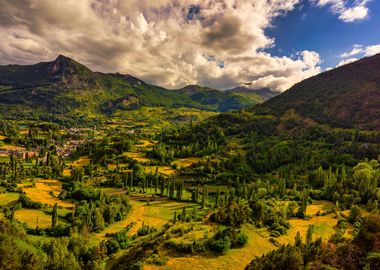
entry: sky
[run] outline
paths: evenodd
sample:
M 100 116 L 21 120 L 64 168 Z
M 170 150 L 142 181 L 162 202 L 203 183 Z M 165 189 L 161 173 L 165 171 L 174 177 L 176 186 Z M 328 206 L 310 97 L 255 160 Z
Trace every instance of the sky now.
M 0 0 L 0 64 L 31 64 L 54 59 L 60 54 L 70 57 L 97 71 L 127 73 L 151 83 L 172 89 L 194 84 L 225 90 L 242 84 L 255 89 L 266 87 L 279 91 L 284 91 L 301 80 L 336 67 L 380 52 L 380 11 L 380 1 L 376 0 L 68 0 L 62 1 L 40 0 Z

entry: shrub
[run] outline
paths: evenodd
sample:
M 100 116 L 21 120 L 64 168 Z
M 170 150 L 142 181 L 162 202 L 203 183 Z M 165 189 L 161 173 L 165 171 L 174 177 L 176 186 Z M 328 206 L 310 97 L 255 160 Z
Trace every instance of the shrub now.
M 211 250 L 218 254 L 226 254 L 230 248 L 231 246 L 231 241 L 229 237 L 228 236 L 224 236 L 226 237 L 220 239 L 214 240 L 210 242 L 209 246 Z

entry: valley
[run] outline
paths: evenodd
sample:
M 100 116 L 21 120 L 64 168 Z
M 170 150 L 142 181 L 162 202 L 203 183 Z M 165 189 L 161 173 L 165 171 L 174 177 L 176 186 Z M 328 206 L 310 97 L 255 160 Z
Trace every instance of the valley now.
M 377 254 L 378 212 L 380 191 L 380 135 L 375 124 L 366 130 L 359 120 L 347 126 L 336 125 L 330 121 L 325 122 L 301 110 L 299 106 L 272 113 L 274 103 L 290 94 L 285 93 L 260 105 L 229 112 L 194 106 L 155 106 L 148 104 L 126 109 L 118 107 L 106 112 L 95 104 L 91 107 L 92 121 L 87 118 L 60 121 L 71 114 L 52 113 L 54 117 L 45 122 L 46 110 L 33 119 L 14 114 L 2 114 L 3 119 L 0 123 L 0 230 L 15 247 L 18 252 L 10 254 L 14 261 L 23 261 L 33 255 L 32 269 L 112 269 L 172 270 L 177 269 L 280 269 L 281 265 L 295 265 L 287 269 L 313 268 L 322 265 L 345 269 L 346 265 L 341 260 L 346 249 L 361 250 L 352 263 L 374 265 L 378 262 L 370 256 Z M 79 78 L 75 87 L 79 87 L 92 73 L 79 64 L 60 57 L 55 65 L 68 65 L 85 73 L 70 75 Z M 193 86 L 177 91 L 190 95 L 202 93 L 203 89 Z M 138 89 L 145 84 L 135 78 L 127 77 Z M 364 249 L 362 239 L 374 245 Z M 125 77 L 115 76 L 125 83 Z M 208 89 L 207 96 L 216 91 Z

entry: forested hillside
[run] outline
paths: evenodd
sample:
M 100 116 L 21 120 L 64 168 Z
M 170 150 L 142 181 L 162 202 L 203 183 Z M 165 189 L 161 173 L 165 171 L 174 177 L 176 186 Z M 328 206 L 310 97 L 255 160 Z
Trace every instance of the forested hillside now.
M 355 62 L 327 71 L 298 83 L 282 94 L 268 101 L 260 107 L 260 110 L 278 115 L 282 114 L 288 110 L 293 109 L 302 116 L 311 118 L 316 121 L 322 123 L 327 123 L 336 126 L 350 128 L 356 127 L 361 129 L 374 130 L 380 130 L 380 53 L 371 57 L 367 57 Z

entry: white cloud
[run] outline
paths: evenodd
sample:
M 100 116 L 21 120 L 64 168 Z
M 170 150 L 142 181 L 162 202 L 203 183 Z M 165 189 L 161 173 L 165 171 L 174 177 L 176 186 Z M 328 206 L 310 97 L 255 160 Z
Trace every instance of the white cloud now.
M 339 15 L 339 19 L 345 22 L 352 22 L 365 19 L 369 16 L 369 10 L 367 5 L 371 0 L 358 0 L 354 1 L 342 0 L 311 0 L 314 4 L 321 7 L 325 6 L 329 6 L 332 12 Z
M 338 67 L 354 62 L 358 60 L 357 58 L 348 58 L 350 59 L 345 59 L 339 62 L 337 66 L 335 67 Z
M 0 0 L 1 11 L 0 16 L 0 64 L 14 63 L 27 64 L 54 59 L 59 54 L 65 54 L 99 71 L 130 73 L 149 82 L 171 88 L 176 88 L 195 83 L 218 88 L 228 88 L 246 82 L 252 82 L 252 87 L 270 87 L 276 90 L 284 90 L 299 81 L 320 72 L 320 57 L 316 52 L 306 51 L 300 52 L 297 57 L 276 57 L 262 51 L 275 45 L 275 40 L 265 35 L 265 29 L 271 26 L 273 19 L 293 9 L 300 0 L 222 0 L 218 1 L 206 0 L 127 0 L 123 1 L 111 0 L 68 0 L 64 1 L 36 0 L 14 1 Z
M 360 55 L 361 57 L 366 56 L 366 57 L 374 55 L 378 53 L 380 53 L 380 44 L 366 46 L 358 44 L 356 45 L 354 45 L 351 51 L 347 52 L 344 53 L 339 56 L 342 58 L 346 58 L 357 59 L 355 58 L 351 58 L 354 56 L 358 56 Z M 340 62 L 344 62 L 346 60 L 344 60 Z
M 346 58 L 354 56 L 359 54 L 363 52 L 364 50 L 363 45 L 357 45 L 359 44 L 355 45 L 354 44 L 353 48 L 350 52 L 346 52 L 340 55 L 341 58 Z
M 365 51 L 365 56 L 370 56 L 380 53 L 380 44 L 378 44 L 376 45 L 368 46 Z

